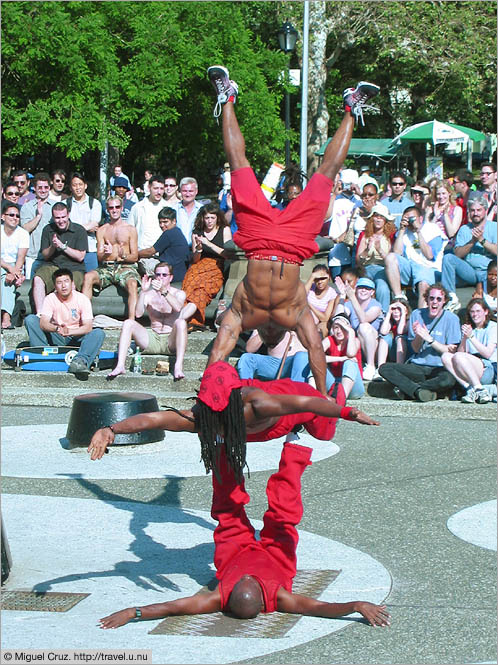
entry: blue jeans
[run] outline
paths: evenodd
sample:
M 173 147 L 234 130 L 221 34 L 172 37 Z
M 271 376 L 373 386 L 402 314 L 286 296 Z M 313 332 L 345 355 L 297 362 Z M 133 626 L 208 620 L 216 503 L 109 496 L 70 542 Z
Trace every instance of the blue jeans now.
M 469 263 L 453 254 L 445 254 L 443 258 L 442 271 L 442 284 L 448 291 L 454 293 L 457 285 L 462 286 L 469 284 L 474 285 L 479 281 L 483 281 L 486 277 L 487 273 L 486 269 L 479 270 L 472 267 Z
M 88 367 L 92 364 L 100 350 L 105 338 L 105 332 L 101 329 L 94 329 L 89 333 L 82 335 L 66 337 L 54 332 L 46 332 L 41 329 L 40 324 L 40 320 L 38 316 L 31 314 L 26 317 L 24 322 L 29 336 L 29 341 L 31 346 L 45 346 L 49 345 L 58 346 L 74 346 L 81 347 L 76 357 L 81 358 L 86 362 Z
M 96 252 L 87 252 L 84 258 L 85 272 L 89 272 L 98 268 L 98 261 Z
M 341 382 L 342 378 L 347 377 L 351 379 L 354 383 L 347 399 L 359 399 L 364 395 L 365 391 L 364 385 L 357 362 L 352 360 L 346 360 L 343 364 L 341 377 L 334 377 L 331 372 L 327 369 L 326 385 L 328 393 L 334 382 Z
M 240 378 L 245 379 L 257 378 L 261 380 L 274 380 L 278 373 L 281 363 L 281 359 L 266 355 L 253 353 L 244 353 L 239 359 L 237 368 Z M 282 373 L 280 378 L 289 378 L 294 381 L 305 382 L 308 376 L 308 356 L 307 352 L 298 352 L 286 359 Z
M 367 265 L 365 268 L 366 275 L 375 282 L 376 290 L 375 296 L 376 300 L 380 302 L 383 313 L 386 314 L 389 308 L 390 302 L 390 290 L 385 271 L 384 266 L 380 265 Z
M 431 285 L 435 283 L 441 279 L 441 273 L 435 269 L 431 268 L 415 263 L 400 255 L 396 254 L 400 273 L 400 278 L 401 284 L 405 286 L 410 284 L 410 281 L 414 288 L 421 281 Z

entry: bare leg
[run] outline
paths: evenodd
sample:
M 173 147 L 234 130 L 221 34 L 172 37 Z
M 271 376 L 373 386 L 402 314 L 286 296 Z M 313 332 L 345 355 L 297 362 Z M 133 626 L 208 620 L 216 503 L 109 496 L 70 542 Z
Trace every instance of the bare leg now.
M 427 282 L 421 281 L 417 284 L 418 298 L 418 302 L 417 304 L 418 308 L 422 308 L 427 307 L 427 304 L 425 299 L 425 295 L 424 295 L 429 285 Z
M 183 365 L 187 341 L 187 325 L 185 319 L 178 318 L 174 323 L 172 331 L 169 336 L 168 341 L 168 345 L 171 352 L 176 354 L 176 360 L 173 374 L 175 379 L 178 380 L 184 378 Z
M 311 368 L 317 389 L 321 393 L 327 397 L 326 384 L 326 361 L 321 338 L 311 313 L 311 310 L 306 306 L 299 316 L 295 329 L 299 339 L 308 352 L 310 368 Z
M 386 256 L 385 261 L 385 267 L 386 277 L 390 287 L 395 297 L 400 296 L 402 293 L 399 265 L 395 253 L 391 252 Z
M 135 278 L 130 278 L 126 283 L 126 287 L 128 294 L 128 318 L 135 320 L 135 312 L 138 296 L 138 284 Z
M 100 280 L 97 271 L 93 270 L 85 274 L 82 289 L 82 293 L 87 296 L 91 301 L 93 293 L 92 288 L 94 284 L 99 284 Z
M 347 377 L 343 377 L 341 380 L 341 383 L 343 387 L 346 399 L 348 398 L 354 384 L 354 382 L 351 378 Z
M 132 338 L 136 341 L 137 345 L 143 350 L 147 348 L 149 341 L 147 329 L 132 319 L 128 319 L 124 321 L 120 338 L 118 350 L 118 361 L 116 367 L 109 373 L 108 378 L 113 378 L 121 374 L 125 374 L 126 372 L 125 364 L 127 354 Z
M 375 367 L 375 353 L 377 348 L 378 336 L 376 330 L 368 323 L 361 323 L 358 328 L 357 332 L 361 345 L 362 350 L 365 357 L 367 366 Z
M 349 111 L 346 112 L 340 125 L 327 147 L 325 151 L 323 160 L 317 172 L 321 173 L 332 180 L 334 180 L 345 160 L 346 159 L 355 123 L 353 115 Z
M 455 353 L 453 360 L 453 365 L 455 369 L 457 381 L 460 376 L 474 387 L 478 388 L 482 388 L 481 379 L 484 372 L 484 366 L 480 359 L 468 353 Z
M 46 293 L 46 289 L 44 281 L 38 276 L 35 276 L 33 279 L 32 293 L 36 312 L 38 314 L 41 310 Z
M 377 365 L 378 367 L 383 364 L 387 361 L 388 352 L 389 348 L 386 341 L 383 339 L 379 339 L 377 351 Z
M 243 329 L 242 324 L 242 319 L 230 308 L 225 312 L 207 363 L 207 367 L 212 364 L 218 361 L 224 361 L 236 345 L 238 338 Z
M 407 340 L 401 337 L 396 340 L 396 362 L 401 364 L 405 362 L 406 357 L 407 353 Z M 380 341 L 379 344 L 380 346 Z
M 240 129 L 235 113 L 233 102 L 228 102 L 223 106 L 222 117 L 222 128 L 225 153 L 230 165 L 231 171 L 250 166 L 245 153 L 245 141 Z
M 190 302 L 188 302 L 182 309 L 179 315 L 181 319 L 186 320 L 190 319 L 195 313 L 197 311 L 197 307 L 194 303 Z

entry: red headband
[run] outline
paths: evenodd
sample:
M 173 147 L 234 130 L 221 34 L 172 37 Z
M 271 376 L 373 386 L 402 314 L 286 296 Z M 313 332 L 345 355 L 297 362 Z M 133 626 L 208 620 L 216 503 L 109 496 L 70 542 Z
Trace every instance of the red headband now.
M 198 399 L 215 411 L 222 411 L 227 407 L 232 390 L 242 387 L 242 382 L 235 369 L 228 363 L 222 361 L 218 361 L 207 368 L 203 375 L 198 395 Z

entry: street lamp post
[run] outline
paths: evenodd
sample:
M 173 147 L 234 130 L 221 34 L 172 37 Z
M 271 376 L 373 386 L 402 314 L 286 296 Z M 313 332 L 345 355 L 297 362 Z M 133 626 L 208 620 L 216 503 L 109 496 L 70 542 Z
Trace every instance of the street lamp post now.
M 281 27 L 278 32 L 278 38 L 280 49 L 286 53 L 292 53 L 295 49 L 298 33 L 289 21 L 286 21 Z M 290 94 L 289 90 L 286 90 L 285 97 L 285 126 L 287 135 L 290 129 Z M 285 163 L 287 167 L 290 162 L 290 142 L 287 136 L 285 144 Z

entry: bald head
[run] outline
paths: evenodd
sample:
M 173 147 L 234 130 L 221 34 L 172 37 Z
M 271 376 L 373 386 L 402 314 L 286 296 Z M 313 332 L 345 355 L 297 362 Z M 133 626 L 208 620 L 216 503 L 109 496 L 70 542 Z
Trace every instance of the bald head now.
M 228 606 L 232 614 L 237 617 L 242 619 L 255 618 L 264 607 L 262 591 L 258 582 L 253 576 L 245 575 L 234 586 L 230 595 Z

